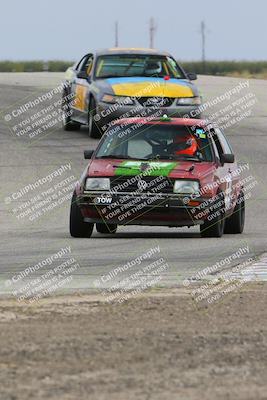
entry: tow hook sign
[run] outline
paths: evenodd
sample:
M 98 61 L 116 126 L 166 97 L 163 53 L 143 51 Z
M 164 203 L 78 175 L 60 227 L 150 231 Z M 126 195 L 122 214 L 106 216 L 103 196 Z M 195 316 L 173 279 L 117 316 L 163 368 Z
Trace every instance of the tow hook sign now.
M 110 196 L 102 195 L 104 196 L 95 197 L 93 201 L 96 204 L 101 205 L 99 204 L 106 205 L 111 204 L 112 202 L 112 197 Z

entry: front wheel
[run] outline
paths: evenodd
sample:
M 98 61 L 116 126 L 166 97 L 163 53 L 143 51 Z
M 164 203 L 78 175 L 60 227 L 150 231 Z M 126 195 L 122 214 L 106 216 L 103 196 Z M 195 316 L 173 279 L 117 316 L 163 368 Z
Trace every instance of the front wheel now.
M 240 234 L 243 232 L 245 223 L 245 203 L 244 194 L 245 193 L 241 192 L 238 198 L 238 200 L 232 215 L 228 218 L 226 219 L 224 232 L 227 234 Z
M 88 131 L 89 137 L 94 138 L 99 138 L 101 137 L 100 130 L 97 125 L 95 120 L 97 119 L 95 118 L 97 114 L 96 109 L 96 103 L 94 99 L 92 98 L 91 98 L 89 106 L 88 119 Z
M 71 202 L 70 215 L 69 228 L 70 234 L 72 237 L 79 238 L 87 238 L 91 237 L 93 231 L 94 225 L 95 224 L 83 222 L 85 221 L 84 220 L 80 210 L 77 204 L 77 197 L 75 191 L 74 193 Z
M 216 201 L 210 211 L 209 216 L 201 226 L 200 224 L 200 231 L 201 237 L 215 237 L 219 238 L 223 236 L 225 223 L 224 212 L 224 204 L 223 193 L 220 192 L 216 197 L 217 197 Z

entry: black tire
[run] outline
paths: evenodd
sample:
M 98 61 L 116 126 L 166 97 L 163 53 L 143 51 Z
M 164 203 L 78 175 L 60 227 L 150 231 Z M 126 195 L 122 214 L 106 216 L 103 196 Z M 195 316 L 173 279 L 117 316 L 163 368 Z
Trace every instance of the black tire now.
M 95 121 L 96 109 L 96 103 L 94 99 L 95 98 L 91 98 L 89 106 L 88 117 L 88 131 L 89 137 L 94 138 L 99 138 L 101 137 L 100 130 Z
M 94 225 L 93 223 L 88 223 L 84 222 L 81 212 L 77 204 L 76 199 L 76 193 L 74 192 L 71 202 L 70 215 L 69 229 L 70 233 L 71 236 L 77 238 L 87 238 L 91 237 L 93 231 Z
M 115 234 L 117 229 L 117 225 L 115 224 L 97 223 L 96 224 L 96 229 L 98 233 L 107 234 Z
M 71 111 L 69 105 L 69 103 L 66 97 L 68 94 L 67 92 L 63 92 L 62 112 L 62 126 L 65 131 L 79 130 L 81 125 L 79 123 L 71 121 Z
M 226 219 L 224 233 L 229 234 L 240 234 L 243 232 L 245 223 L 245 204 L 244 193 L 241 191 L 236 205 L 232 215 L 228 218 Z
M 223 236 L 225 223 L 224 212 L 224 202 L 223 193 L 219 192 L 217 195 L 216 203 L 214 204 L 218 204 L 218 207 L 211 208 L 210 215 L 214 214 L 214 217 L 210 220 L 206 219 L 204 223 L 205 224 L 200 225 L 200 229 L 201 237 L 215 237 L 219 238 Z M 217 211 L 219 212 L 217 216 Z

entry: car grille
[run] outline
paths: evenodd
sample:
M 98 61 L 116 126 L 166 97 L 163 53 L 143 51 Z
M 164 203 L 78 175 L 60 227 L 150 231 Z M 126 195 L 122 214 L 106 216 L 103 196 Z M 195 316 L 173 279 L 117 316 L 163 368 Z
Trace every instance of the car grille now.
M 159 97 L 142 97 L 138 99 L 139 103 L 144 107 L 150 107 L 155 106 L 164 107 L 168 107 L 172 106 L 173 102 L 174 102 L 174 98 L 164 97 L 163 98 Z
M 143 177 L 138 178 L 137 176 L 122 176 L 118 177 L 111 177 L 111 191 L 113 190 L 114 192 L 119 193 L 125 192 L 129 193 L 137 191 L 141 193 L 146 193 L 151 192 L 156 194 L 165 193 L 173 193 L 173 186 L 174 184 L 173 180 L 166 177 L 149 176 Z

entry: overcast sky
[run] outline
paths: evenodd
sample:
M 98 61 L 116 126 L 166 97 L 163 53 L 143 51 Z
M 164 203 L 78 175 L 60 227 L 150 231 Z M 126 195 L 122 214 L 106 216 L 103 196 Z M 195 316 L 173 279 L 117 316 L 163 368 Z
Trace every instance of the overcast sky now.
M 78 59 L 87 52 L 99 48 L 110 47 L 114 45 L 114 21 L 119 20 L 120 46 L 125 47 L 149 47 L 148 27 L 150 17 L 154 17 L 157 24 L 155 43 L 156 48 L 169 51 L 177 58 L 183 60 L 196 60 L 201 58 L 201 47 L 200 24 L 204 18 L 207 28 L 206 54 L 208 59 L 233 59 L 266 60 L 267 56 L 266 24 L 267 6 L 267 0 L 254 0 L 250 2 L 243 0 L 193 0 L 189 1 L 173 0 L 165 1 L 157 0 L 60 0 L 1 0 L 0 49 L 0 59 L 59 59 L 74 60 Z

